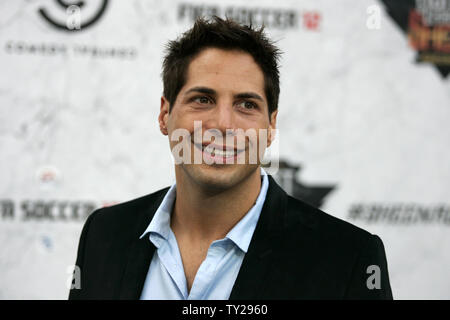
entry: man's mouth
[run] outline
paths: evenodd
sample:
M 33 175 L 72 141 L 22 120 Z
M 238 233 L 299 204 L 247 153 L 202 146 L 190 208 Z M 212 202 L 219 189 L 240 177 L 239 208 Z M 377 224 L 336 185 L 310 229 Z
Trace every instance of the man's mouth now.
M 245 149 L 239 149 L 232 147 L 221 145 L 217 145 L 213 143 L 206 143 L 198 144 L 194 143 L 194 145 L 197 149 L 202 151 L 202 155 L 204 160 L 208 160 L 213 162 L 226 163 L 231 163 L 232 160 L 236 160 L 237 158 Z

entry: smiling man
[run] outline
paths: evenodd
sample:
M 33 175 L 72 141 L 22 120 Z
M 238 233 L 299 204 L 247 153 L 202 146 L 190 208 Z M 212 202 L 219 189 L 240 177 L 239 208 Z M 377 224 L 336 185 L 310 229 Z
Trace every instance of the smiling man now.
M 323 212 L 287 195 L 261 167 L 262 154 L 275 138 L 279 91 L 278 50 L 262 31 L 215 17 L 212 21 L 199 20 L 177 40 L 169 42 L 163 66 L 164 91 L 160 101 L 159 127 L 162 134 L 167 135 L 174 158 L 176 183 L 170 187 L 125 203 L 97 210 L 88 217 L 81 235 L 76 263 L 81 277 L 70 293 L 69 299 L 392 299 L 384 248 L 380 238 Z

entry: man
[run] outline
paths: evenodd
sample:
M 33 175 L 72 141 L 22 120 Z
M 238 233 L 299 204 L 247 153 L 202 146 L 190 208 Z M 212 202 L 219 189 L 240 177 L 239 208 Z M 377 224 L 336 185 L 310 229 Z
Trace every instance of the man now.
M 97 210 L 89 216 L 82 231 L 76 264 L 80 268 L 81 288 L 71 290 L 69 299 L 392 299 L 384 248 L 380 238 L 323 212 L 287 195 L 261 167 L 261 155 L 274 139 L 279 93 L 278 50 L 262 31 L 215 17 L 212 21 L 197 20 L 193 28 L 168 45 L 163 67 L 164 90 L 160 108 L 159 123 L 161 132 L 168 137 L 175 160 L 176 185 L 125 203 Z

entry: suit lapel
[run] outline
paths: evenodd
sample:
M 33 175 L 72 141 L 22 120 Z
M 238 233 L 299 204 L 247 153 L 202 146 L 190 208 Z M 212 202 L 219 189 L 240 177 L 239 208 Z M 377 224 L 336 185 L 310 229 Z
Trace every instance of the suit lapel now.
M 125 254 L 127 257 L 127 262 L 122 279 L 120 288 L 119 299 L 130 300 L 136 300 L 140 298 L 141 293 L 150 264 L 153 255 L 155 251 L 155 247 L 146 236 L 141 239 L 138 239 L 145 230 L 150 222 L 168 190 L 168 187 L 160 192 L 156 198 L 151 199 L 148 208 L 141 213 L 131 236 L 132 240 L 127 252 Z
M 261 212 L 260 217 L 251 240 L 248 250 L 245 256 L 238 275 L 229 298 L 231 300 L 256 299 L 263 296 L 265 288 L 267 272 L 270 270 L 269 266 L 275 254 L 276 248 L 282 246 L 282 237 L 285 220 L 286 211 L 287 195 L 275 182 L 271 176 L 269 176 L 269 187 L 264 205 Z

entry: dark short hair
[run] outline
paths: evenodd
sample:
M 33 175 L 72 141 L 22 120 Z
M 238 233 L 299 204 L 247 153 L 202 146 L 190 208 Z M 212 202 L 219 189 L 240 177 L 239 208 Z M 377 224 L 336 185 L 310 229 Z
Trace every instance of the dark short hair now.
M 241 25 L 229 19 L 224 19 L 214 16 L 211 21 L 204 18 L 198 18 L 195 22 L 193 27 L 181 35 L 178 39 L 168 42 L 163 63 L 163 70 L 162 74 L 163 82 L 163 95 L 169 101 L 171 110 L 178 94 L 185 83 L 189 64 L 198 53 L 207 48 L 218 48 L 228 50 L 240 50 L 250 54 L 262 70 L 264 77 L 266 98 L 268 102 L 269 116 L 278 108 L 278 102 L 280 89 L 279 78 L 278 62 L 281 51 L 265 35 L 263 26 L 258 29 L 254 29 L 251 25 Z

